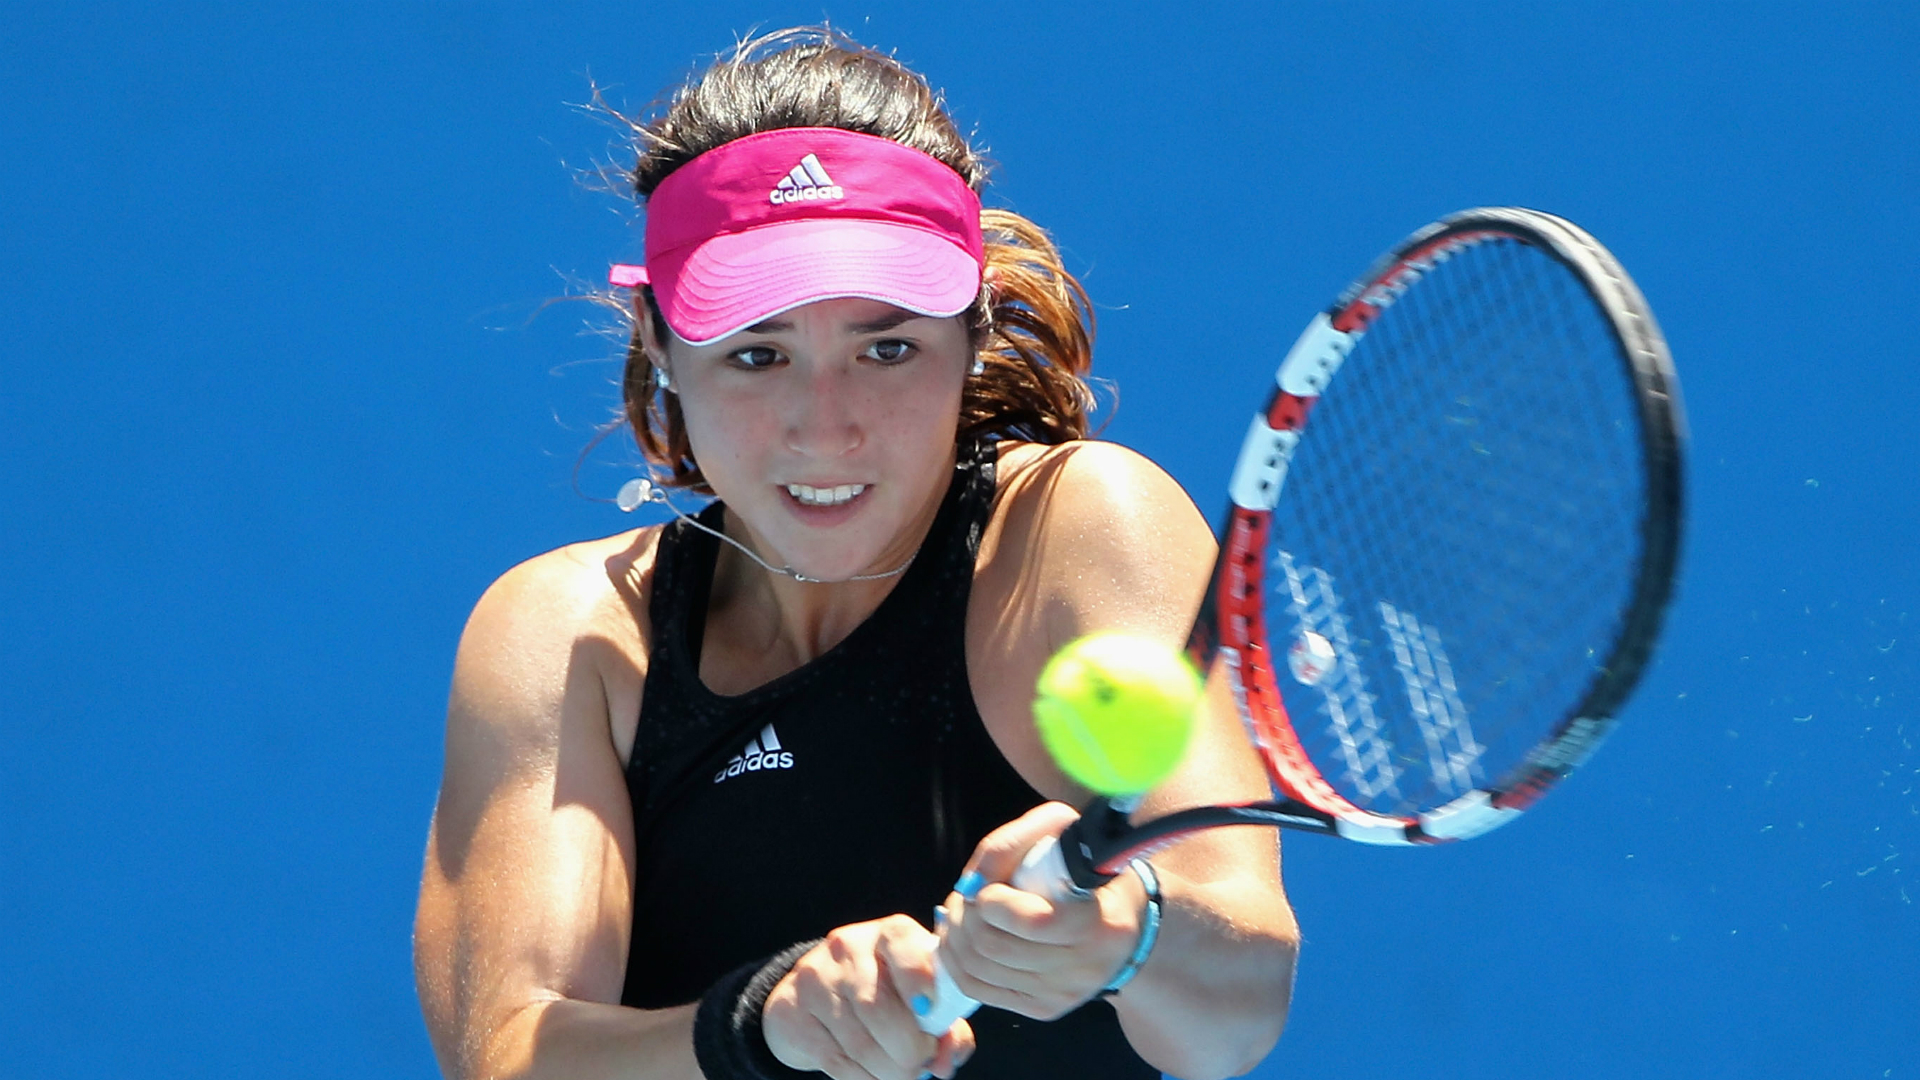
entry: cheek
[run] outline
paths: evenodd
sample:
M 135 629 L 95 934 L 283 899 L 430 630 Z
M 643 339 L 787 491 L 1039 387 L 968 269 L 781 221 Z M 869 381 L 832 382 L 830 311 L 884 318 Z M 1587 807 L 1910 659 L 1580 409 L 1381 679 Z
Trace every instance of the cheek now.
M 722 482 L 755 456 L 755 439 L 763 441 L 778 429 L 771 419 L 760 415 L 751 407 L 739 402 L 729 402 L 725 408 L 709 403 L 707 394 L 683 393 L 680 399 L 682 420 L 692 454 L 709 480 Z
M 869 436 L 887 445 L 891 455 L 927 460 L 942 459 L 952 450 L 958 425 L 962 387 L 942 380 L 915 380 L 916 385 L 888 395 L 885 400 L 875 402 L 868 426 Z
M 911 378 L 894 388 L 883 406 L 889 425 L 895 427 L 909 440 L 950 445 L 956 429 L 965 387 L 964 366 L 949 355 L 916 368 Z

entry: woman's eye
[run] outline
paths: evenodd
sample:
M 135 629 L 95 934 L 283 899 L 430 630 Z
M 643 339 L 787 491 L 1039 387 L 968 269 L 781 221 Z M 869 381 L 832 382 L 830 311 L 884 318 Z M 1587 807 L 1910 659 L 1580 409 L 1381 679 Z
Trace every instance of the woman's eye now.
M 915 347 L 911 342 L 895 339 L 886 339 L 875 342 L 866 349 L 864 356 L 884 364 L 895 364 L 905 361 L 913 355 Z
M 728 357 L 739 366 L 752 369 L 760 369 L 774 366 L 781 358 L 776 350 L 767 346 L 752 346 L 736 350 Z

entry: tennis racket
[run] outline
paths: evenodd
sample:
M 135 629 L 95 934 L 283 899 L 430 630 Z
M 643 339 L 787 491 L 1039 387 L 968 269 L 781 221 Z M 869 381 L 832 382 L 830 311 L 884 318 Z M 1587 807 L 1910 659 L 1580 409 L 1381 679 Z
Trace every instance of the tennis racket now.
M 1249 824 L 1300 829 L 1372 844 L 1413 847 L 1471 838 L 1513 820 L 1589 757 L 1608 733 L 1652 656 L 1672 586 L 1682 520 L 1682 413 L 1671 358 L 1644 298 L 1618 262 L 1591 236 L 1565 219 L 1523 208 L 1483 208 L 1456 213 L 1418 231 L 1382 257 L 1310 323 L 1278 367 L 1276 384 L 1253 419 L 1232 473 L 1218 559 L 1187 649 L 1202 672 L 1221 661 L 1238 711 L 1268 770 L 1273 800 L 1181 810 L 1141 824 L 1129 821 L 1137 799 L 1095 801 L 1055 843 L 1037 845 L 1013 881 L 1021 888 L 1062 897 L 1100 886 L 1135 860 L 1200 829 Z M 943 972 L 922 1028 L 938 1034 L 973 1008 Z

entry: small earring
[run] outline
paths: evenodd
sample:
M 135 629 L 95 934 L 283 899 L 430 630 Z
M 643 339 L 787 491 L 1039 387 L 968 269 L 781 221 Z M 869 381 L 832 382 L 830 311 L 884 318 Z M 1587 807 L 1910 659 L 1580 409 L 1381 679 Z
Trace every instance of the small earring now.
M 985 366 L 983 358 L 978 355 L 976 355 L 970 368 L 969 374 L 976 377 L 984 374 Z
M 669 392 L 673 389 L 669 372 L 665 368 L 655 367 L 654 372 L 654 383 L 661 390 Z

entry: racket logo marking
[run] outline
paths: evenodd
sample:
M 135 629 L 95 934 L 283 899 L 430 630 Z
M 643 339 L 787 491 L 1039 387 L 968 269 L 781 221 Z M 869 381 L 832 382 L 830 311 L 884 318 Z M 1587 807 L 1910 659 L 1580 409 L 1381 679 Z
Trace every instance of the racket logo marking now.
M 1483 774 L 1478 762 L 1487 748 L 1477 743 L 1468 722 L 1468 711 L 1458 692 L 1451 665 L 1438 630 L 1383 600 L 1377 605 L 1390 640 L 1396 668 L 1406 688 L 1411 714 L 1420 730 L 1427 751 L 1430 772 L 1441 791 L 1458 792 L 1474 789 Z
M 1338 592 L 1330 575 L 1319 567 L 1299 565 L 1289 551 L 1277 551 L 1272 565 L 1282 573 L 1289 598 L 1288 610 L 1294 618 L 1296 638 L 1312 633 L 1330 642 L 1336 659 L 1334 669 L 1316 685 L 1329 732 L 1335 739 L 1348 783 L 1363 799 L 1370 801 L 1384 794 L 1398 800 L 1401 771 L 1395 766 L 1380 717 L 1374 707 L 1377 697 L 1369 692 Z
M 1323 636 L 1309 629 L 1297 637 L 1288 654 L 1289 669 L 1296 681 L 1307 686 L 1317 686 L 1335 669 L 1337 655 L 1331 643 Z

